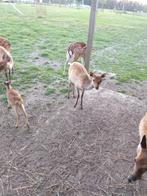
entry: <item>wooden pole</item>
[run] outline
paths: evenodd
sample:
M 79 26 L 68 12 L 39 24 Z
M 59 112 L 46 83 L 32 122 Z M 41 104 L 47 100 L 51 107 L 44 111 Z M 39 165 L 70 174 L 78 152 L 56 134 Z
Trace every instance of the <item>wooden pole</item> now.
M 89 66 L 91 53 L 93 41 L 93 37 L 95 28 L 96 17 L 98 2 L 98 0 L 91 0 L 91 9 L 89 23 L 89 30 L 88 34 L 87 47 L 85 61 L 85 66 L 87 70 L 89 70 Z

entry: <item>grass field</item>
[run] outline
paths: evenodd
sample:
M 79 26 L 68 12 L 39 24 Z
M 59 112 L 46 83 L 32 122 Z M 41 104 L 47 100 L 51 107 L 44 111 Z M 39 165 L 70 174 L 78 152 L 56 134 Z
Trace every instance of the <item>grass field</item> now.
M 66 82 L 68 76 L 63 76 L 62 71 L 65 60 L 65 52 L 69 43 L 75 41 L 87 41 L 87 36 L 89 17 L 89 9 L 79 9 L 60 7 L 28 5 L 18 4 L 15 6 L 24 14 L 21 15 L 13 8 L 11 4 L 0 4 L 0 5 L 0 35 L 1 35 L 9 39 L 13 47 L 13 52 L 16 68 L 14 77 L 15 81 L 14 85 L 19 87 L 20 89 L 27 88 L 38 81 L 44 82 L 46 84 Z M 98 70 L 102 70 L 116 73 L 118 80 L 122 82 L 132 80 L 130 79 L 141 80 L 147 80 L 147 55 L 146 51 L 147 45 L 147 16 L 141 16 L 139 15 L 115 13 L 108 11 L 99 12 L 97 16 L 96 29 L 94 41 L 94 48 L 92 55 L 91 68 Z M 40 58 L 48 60 L 43 66 L 40 62 L 37 66 L 34 62 L 38 62 Z M 53 61 L 54 62 L 61 67 L 55 70 L 52 66 Z M 1 82 L 5 78 L 1 75 Z M 61 88 L 59 92 L 63 92 Z M 1 94 L 4 90 L 0 90 Z

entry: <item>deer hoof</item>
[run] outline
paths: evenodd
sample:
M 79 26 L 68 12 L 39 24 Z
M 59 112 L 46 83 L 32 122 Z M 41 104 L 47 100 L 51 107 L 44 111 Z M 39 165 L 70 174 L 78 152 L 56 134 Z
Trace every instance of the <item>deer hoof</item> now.
M 18 128 L 18 125 L 15 125 L 15 128 Z
M 27 123 L 27 128 L 30 129 L 30 125 L 28 124 Z
M 8 110 L 12 108 L 9 104 L 7 107 Z

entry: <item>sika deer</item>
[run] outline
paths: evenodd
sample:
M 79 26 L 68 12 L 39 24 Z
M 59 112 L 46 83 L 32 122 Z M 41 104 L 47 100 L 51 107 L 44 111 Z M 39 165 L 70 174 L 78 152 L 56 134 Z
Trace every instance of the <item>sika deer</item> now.
M 90 90 L 94 88 L 98 90 L 99 86 L 103 79 L 106 75 L 105 73 L 101 74 L 90 72 L 90 75 L 87 71 L 85 67 L 81 64 L 77 62 L 73 62 L 75 63 L 69 63 L 70 65 L 68 74 L 69 76 L 69 83 L 68 96 L 69 99 L 70 95 L 70 89 L 72 85 L 73 87 L 73 91 L 76 87 L 78 95 L 76 102 L 74 106 L 75 107 L 77 106 L 80 95 L 80 90 L 82 91 L 81 98 L 81 109 L 83 109 L 83 101 L 84 91 L 86 90 Z
M 13 73 L 13 67 L 14 65 L 13 58 L 9 51 L 7 51 L 4 47 L 0 46 L 0 72 L 3 71 L 4 71 L 7 79 L 8 81 L 8 73 L 9 75 L 9 80 L 10 78 L 11 70 Z
M 134 168 L 132 175 L 131 174 L 128 178 L 128 182 L 132 182 L 137 180 L 140 179 L 144 172 L 145 173 L 147 170 L 147 140 L 146 142 L 147 134 L 147 112 L 140 122 L 139 127 L 140 142 L 137 149 L 137 155 L 135 159 L 135 163 Z
M 18 128 L 19 122 L 19 112 L 17 111 L 21 110 L 25 116 L 26 122 L 27 127 L 29 128 L 28 116 L 25 110 L 24 103 L 23 105 L 23 100 L 20 93 L 11 86 L 11 81 L 6 81 L 4 84 L 6 85 L 7 91 L 7 97 L 8 103 L 14 110 L 16 114 L 16 128 Z
M 71 43 L 69 46 L 67 50 L 66 57 L 66 61 L 65 66 L 68 64 L 68 63 L 72 63 L 76 61 L 80 58 L 84 59 L 83 60 L 84 65 L 85 63 L 85 58 L 87 46 L 84 42 L 74 42 L 76 43 Z M 64 68 L 64 73 L 65 71 L 65 67 Z
M 9 41 L 2 37 L 0 37 L 0 46 L 4 47 L 6 50 L 10 52 L 11 50 L 11 45 Z

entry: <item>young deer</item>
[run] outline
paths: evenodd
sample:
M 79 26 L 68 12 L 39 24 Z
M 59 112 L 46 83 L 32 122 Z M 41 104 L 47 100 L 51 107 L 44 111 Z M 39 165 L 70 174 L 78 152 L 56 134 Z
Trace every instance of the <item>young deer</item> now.
M 0 46 L 4 47 L 6 50 L 10 52 L 11 50 L 11 45 L 9 41 L 2 37 L 0 37 Z
M 140 142 L 137 149 L 137 155 L 135 159 L 135 163 L 134 168 L 132 175 L 131 174 L 128 178 L 128 182 L 132 182 L 137 180 L 140 179 L 143 174 L 143 173 L 147 171 L 147 140 L 146 142 L 147 134 L 147 112 L 140 122 L 139 127 Z
M 84 42 L 74 42 L 76 43 L 71 43 L 69 46 L 67 50 L 66 57 L 66 61 L 65 66 L 68 64 L 68 63 L 72 63 L 76 61 L 80 58 L 84 59 L 83 60 L 84 65 L 85 63 L 85 58 L 87 46 Z M 65 71 L 65 67 L 64 68 L 64 73 Z
M 80 95 L 80 90 L 82 91 L 81 98 L 81 109 L 83 109 L 83 101 L 84 91 L 86 90 L 90 90 L 94 88 L 98 90 L 99 86 L 103 79 L 106 75 L 105 73 L 101 74 L 90 72 L 90 75 L 87 71 L 85 67 L 81 64 L 77 62 L 72 62 L 74 63 L 69 63 L 70 65 L 68 74 L 69 78 L 69 83 L 68 96 L 69 99 L 70 95 L 70 91 L 71 85 L 73 88 L 73 95 L 74 93 L 74 89 L 76 89 L 78 94 L 76 102 L 74 106 L 75 107 L 77 106 Z
M 14 110 L 16 114 L 16 128 L 18 128 L 19 122 L 19 110 L 20 110 L 24 113 L 26 121 L 26 124 L 29 129 L 29 127 L 28 116 L 25 110 L 24 103 L 23 105 L 23 100 L 19 92 L 13 88 L 12 89 L 11 82 L 12 81 L 6 81 L 4 84 L 6 85 L 7 91 L 7 95 L 8 105 L 11 106 Z
M 13 73 L 13 67 L 14 65 L 13 58 L 9 51 L 7 51 L 4 47 L 0 46 L 0 72 L 3 71 L 4 71 L 7 79 L 8 81 L 8 75 L 9 73 L 9 78 L 10 80 L 11 70 Z

